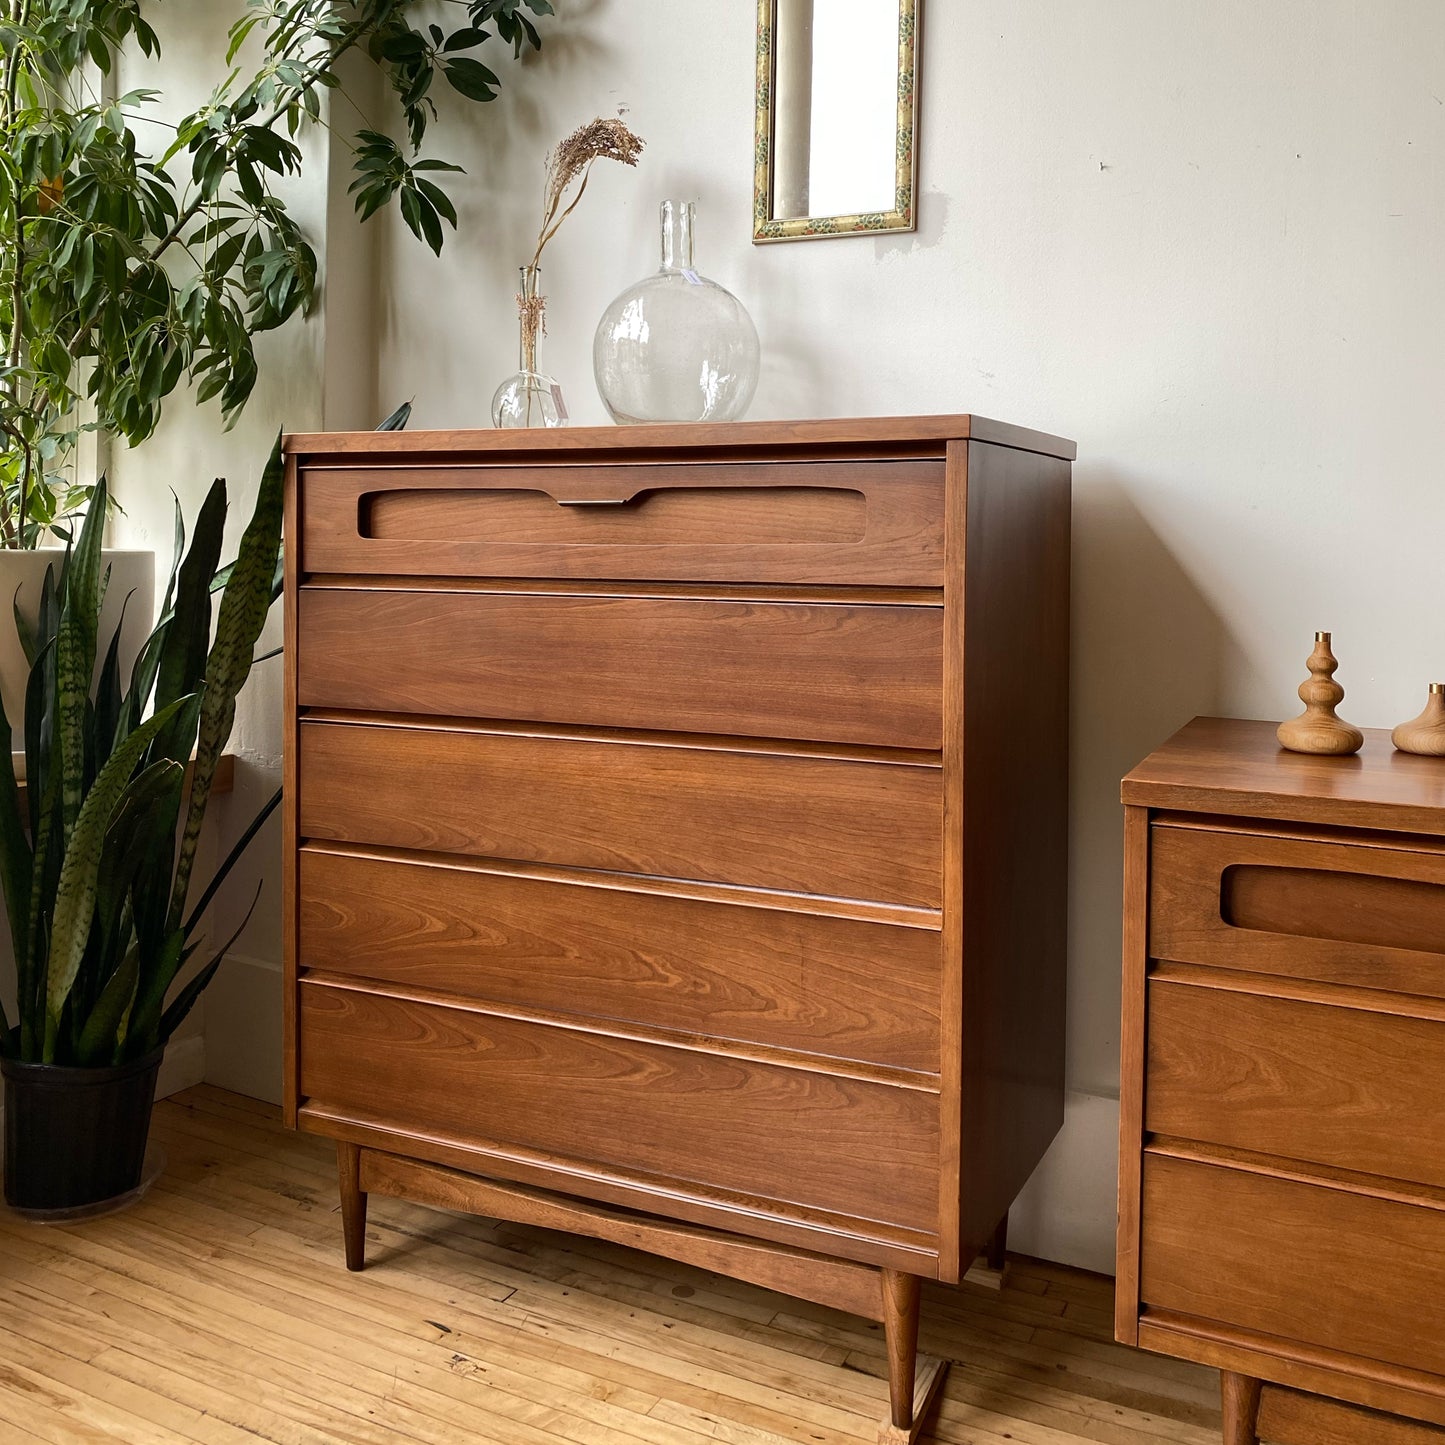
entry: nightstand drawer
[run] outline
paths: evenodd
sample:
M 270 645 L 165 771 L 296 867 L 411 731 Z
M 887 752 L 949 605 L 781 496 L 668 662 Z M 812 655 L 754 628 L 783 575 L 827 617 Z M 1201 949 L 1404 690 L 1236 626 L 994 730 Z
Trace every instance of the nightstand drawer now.
M 927 606 L 881 606 L 304 587 L 299 598 L 298 696 L 302 706 L 823 741 L 932 750 L 942 743 L 942 608 Z
M 299 961 L 303 967 L 487 1002 L 631 1023 L 936 1074 L 939 1068 L 940 936 L 938 928 L 814 914 L 779 905 L 770 896 L 692 897 L 631 885 L 620 875 L 540 874 L 493 865 L 408 861 L 311 846 L 299 853 Z
M 349 467 L 306 467 L 301 474 L 302 544 L 307 572 L 405 576 L 592 578 L 922 587 L 942 586 L 944 462 L 939 458 L 867 461 L 628 463 Z
M 1445 1202 L 1432 1206 L 1148 1151 L 1144 1157 L 1140 1297 L 1146 1315 L 1156 1309 L 1278 1338 L 1286 1351 L 1298 1350 L 1293 1342 L 1345 1356 L 1439 1374 L 1445 1355 Z
M 801 751 L 686 746 L 541 733 L 303 721 L 300 727 L 299 832 L 306 838 L 698 880 L 932 908 L 941 906 L 943 804 L 941 768 L 920 763 L 845 759 Z
M 1445 998 L 1445 850 L 1423 843 L 1409 848 L 1350 841 L 1350 837 L 1290 837 L 1259 831 L 1214 829 L 1167 823 L 1151 828 L 1149 950 L 1153 957 Z
M 1195 1140 L 1445 1188 L 1445 1019 L 1406 1017 L 1363 1008 L 1277 997 L 1187 982 L 1181 969 L 1177 978 L 1153 978 L 1149 984 L 1145 1128 L 1156 1134 Z
M 753 1196 L 764 1210 L 774 1204 L 834 1212 L 932 1233 L 937 1229 L 938 1096 L 934 1093 L 697 1049 L 667 1046 L 302 979 L 299 988 L 300 1090 L 325 1111 L 483 1150 L 524 1151 L 573 1164 L 587 1164 Z

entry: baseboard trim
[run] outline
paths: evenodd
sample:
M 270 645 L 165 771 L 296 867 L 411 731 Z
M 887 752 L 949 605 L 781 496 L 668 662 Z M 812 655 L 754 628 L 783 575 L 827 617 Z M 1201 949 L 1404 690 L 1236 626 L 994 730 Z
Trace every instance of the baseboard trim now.
M 173 1041 L 168 1045 L 158 1073 L 156 1097 L 163 1098 L 203 1082 L 205 1077 L 206 1052 L 204 1036 L 196 1035 Z

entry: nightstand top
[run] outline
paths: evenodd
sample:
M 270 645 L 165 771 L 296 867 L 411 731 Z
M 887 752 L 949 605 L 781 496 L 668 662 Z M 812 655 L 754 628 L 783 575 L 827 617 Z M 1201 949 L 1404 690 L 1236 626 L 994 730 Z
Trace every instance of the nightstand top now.
M 1275 722 L 1198 716 L 1127 774 L 1120 787 L 1123 803 L 1154 808 L 1439 835 L 1445 835 L 1445 760 L 1394 751 L 1387 729 L 1365 729 L 1365 744 L 1358 754 L 1343 758 L 1290 753 L 1278 745 Z

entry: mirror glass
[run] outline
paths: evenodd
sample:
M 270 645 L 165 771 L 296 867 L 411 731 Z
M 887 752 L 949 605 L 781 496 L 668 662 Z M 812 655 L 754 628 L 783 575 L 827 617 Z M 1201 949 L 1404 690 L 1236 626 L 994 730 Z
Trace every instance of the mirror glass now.
M 779 240 L 913 228 L 916 13 L 916 0 L 761 0 L 759 13 L 757 151 L 754 240 Z

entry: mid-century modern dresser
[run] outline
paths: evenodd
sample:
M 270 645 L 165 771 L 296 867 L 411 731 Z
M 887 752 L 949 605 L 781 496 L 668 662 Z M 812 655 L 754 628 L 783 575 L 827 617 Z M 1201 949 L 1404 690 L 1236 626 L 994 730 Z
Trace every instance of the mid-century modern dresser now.
M 1272 723 L 1197 718 L 1126 777 L 1125 962 L 1117 1337 L 1123 1341 L 1222 1368 L 1226 1445 L 1406 1445 L 1445 1438 L 1445 1295 L 1445 760 L 1393 752 L 1387 732 L 1369 731 L 1359 756 L 1321 758 L 1282 751 Z
M 288 439 L 286 760 L 288 1120 L 338 1141 L 349 1265 L 361 1267 L 365 1194 L 376 1192 L 617 1239 L 884 1320 L 891 1351 L 890 1438 L 909 1438 L 939 1369 L 915 1367 L 919 1278 L 956 1281 L 995 1232 L 1062 1120 L 1071 443 L 976 417 L 958 416 L 709 426 L 313 435 Z

